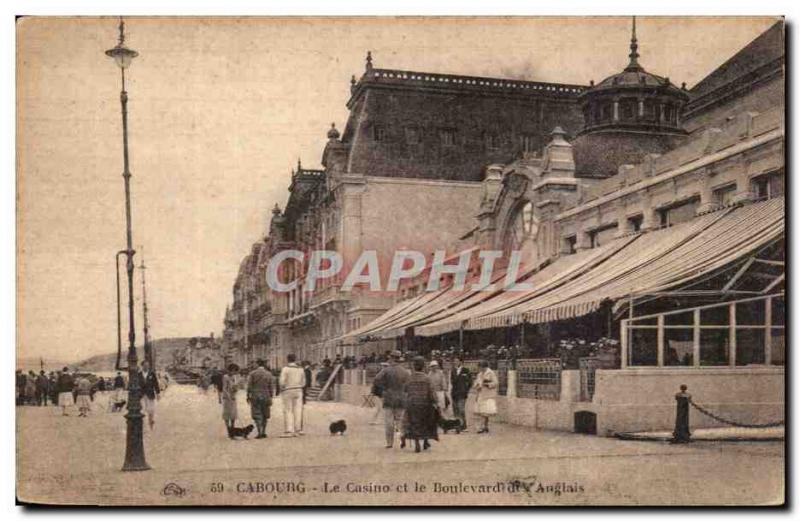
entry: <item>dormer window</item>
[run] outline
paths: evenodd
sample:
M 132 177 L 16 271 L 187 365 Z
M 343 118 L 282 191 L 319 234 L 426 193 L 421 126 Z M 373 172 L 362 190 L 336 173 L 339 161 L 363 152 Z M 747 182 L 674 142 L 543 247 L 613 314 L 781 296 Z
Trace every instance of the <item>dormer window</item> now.
M 382 126 L 376 124 L 373 128 L 373 137 L 374 141 L 378 142 L 382 142 L 386 140 L 386 129 Z
M 406 139 L 406 143 L 412 145 L 419 144 L 420 140 L 420 130 L 416 127 L 406 127 L 405 131 Z
M 675 110 L 673 105 L 669 104 L 665 104 L 663 107 L 664 122 L 670 124 L 674 124 L 676 115 Z
M 451 146 L 455 146 L 456 142 L 456 133 L 454 129 L 441 129 L 440 132 L 440 137 L 442 146 L 450 147 Z
M 536 149 L 534 136 L 527 134 L 523 134 L 520 139 L 521 148 L 523 152 L 532 152 Z
M 487 150 L 496 150 L 500 148 L 500 141 L 498 135 L 493 133 L 485 133 L 484 138 L 485 146 Z

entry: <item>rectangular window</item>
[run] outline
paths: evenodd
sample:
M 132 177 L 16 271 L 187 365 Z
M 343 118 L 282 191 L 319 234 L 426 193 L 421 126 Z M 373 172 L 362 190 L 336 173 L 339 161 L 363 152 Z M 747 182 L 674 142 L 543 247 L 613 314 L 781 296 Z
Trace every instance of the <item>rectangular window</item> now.
M 375 125 L 373 128 L 373 137 L 376 142 L 382 142 L 386 140 L 386 131 L 383 126 Z
M 576 252 L 576 243 L 577 239 L 575 235 L 563 238 L 563 252 L 567 254 L 572 254 Z
M 684 222 L 688 221 L 695 217 L 699 199 L 696 197 L 666 208 L 664 208 L 659 210 L 660 224 L 661 227 L 667 227 Z
M 737 188 L 737 184 L 735 182 L 713 190 L 713 199 L 715 203 L 722 206 L 726 206 L 731 203 L 732 199 L 736 192 Z
M 485 146 L 487 150 L 495 150 L 499 148 L 499 138 L 496 134 L 490 133 L 485 133 L 484 138 Z
M 521 150 L 524 152 L 534 152 L 536 148 L 535 143 L 534 136 L 528 134 L 524 134 L 520 136 L 520 140 Z
M 589 232 L 590 244 L 591 248 L 595 248 L 607 243 L 612 240 L 616 233 L 617 226 L 615 225 L 607 226 Z
M 454 129 L 442 129 L 440 132 L 441 144 L 444 146 L 455 146 L 456 142 L 456 134 Z
M 644 103 L 644 119 L 648 121 L 655 121 L 657 112 L 657 104 L 653 101 L 647 99 Z
M 638 232 L 641 231 L 643 220 L 643 215 L 639 214 L 640 215 L 633 216 L 628 218 L 629 229 L 634 232 Z
M 621 119 L 626 120 L 630 120 L 635 119 L 636 115 L 638 111 L 638 100 L 629 98 L 625 98 L 619 102 L 619 112 Z
M 405 130 L 406 140 L 407 144 L 414 145 L 419 144 L 420 140 L 420 132 L 418 128 L 414 127 L 407 127 Z
M 757 199 L 768 199 L 780 196 L 784 194 L 785 190 L 784 171 L 780 171 L 772 172 L 755 177 L 751 181 L 751 190 L 755 195 Z

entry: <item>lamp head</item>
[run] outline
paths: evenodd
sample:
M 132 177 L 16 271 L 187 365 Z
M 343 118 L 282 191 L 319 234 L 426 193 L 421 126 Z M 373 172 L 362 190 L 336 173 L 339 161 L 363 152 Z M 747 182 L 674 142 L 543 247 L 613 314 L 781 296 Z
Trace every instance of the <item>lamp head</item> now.
M 125 69 L 129 67 L 133 59 L 138 56 L 137 52 L 126 47 L 123 45 L 119 44 L 115 47 L 104 52 L 106 55 L 114 59 L 117 64 L 121 69 Z
M 105 54 L 114 59 L 118 66 L 123 70 L 129 67 L 133 59 L 138 56 L 137 52 L 125 46 L 124 21 L 120 16 L 119 31 L 119 35 L 118 44 L 113 48 L 106 51 Z

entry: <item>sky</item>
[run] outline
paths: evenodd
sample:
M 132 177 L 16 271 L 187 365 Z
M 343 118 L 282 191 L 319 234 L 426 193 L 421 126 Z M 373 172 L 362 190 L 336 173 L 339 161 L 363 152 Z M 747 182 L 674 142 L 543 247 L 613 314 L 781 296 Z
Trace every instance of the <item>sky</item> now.
M 220 18 L 126 18 L 126 44 L 140 53 L 127 72 L 134 245 L 138 264 L 144 252 L 151 336 L 158 337 L 221 334 L 225 307 L 232 302 L 231 290 L 241 259 L 264 234 L 272 206 L 286 203 L 291 169 L 300 157 L 304 167 L 318 168 L 331 122 L 344 129 L 350 76 L 363 74 L 366 50 L 372 50 L 374 67 L 580 84 L 599 81 L 627 65 L 630 18 Z M 75 360 L 116 350 L 116 302 L 114 254 L 125 247 L 125 231 L 119 70 L 103 52 L 117 44 L 117 18 L 25 18 L 17 26 L 17 356 Z M 773 18 L 638 18 L 639 61 L 647 70 L 691 87 L 775 22 Z M 141 278 L 136 270 L 137 345 L 141 345 Z

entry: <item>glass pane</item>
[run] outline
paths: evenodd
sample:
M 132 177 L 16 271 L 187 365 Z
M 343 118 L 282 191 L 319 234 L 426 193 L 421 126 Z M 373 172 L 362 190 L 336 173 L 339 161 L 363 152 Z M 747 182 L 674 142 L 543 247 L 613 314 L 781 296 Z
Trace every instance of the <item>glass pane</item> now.
M 694 313 L 695 312 L 691 311 L 681 313 L 669 314 L 664 316 L 665 321 L 665 325 L 693 325 L 694 321 Z
M 681 328 L 679 329 L 665 329 L 664 336 L 665 340 L 664 357 L 664 366 L 689 366 L 693 365 L 693 329 L 689 328 Z
M 701 310 L 701 325 L 729 325 L 729 306 L 725 305 L 725 306 L 714 307 Z
M 755 301 L 741 302 L 736 304 L 736 321 L 737 325 L 763 325 L 765 318 L 765 309 L 766 301 L 760 300 Z
M 773 325 L 785 325 L 785 302 L 783 297 L 776 297 L 771 299 L 772 305 L 772 315 L 771 319 Z
M 737 329 L 736 334 L 736 365 L 765 364 L 765 352 L 764 348 L 765 336 L 765 329 Z
M 629 342 L 630 348 L 629 355 L 629 366 L 657 366 L 657 329 L 630 329 L 630 337 Z
M 772 359 L 772 365 L 785 365 L 785 330 L 781 328 L 772 328 L 772 343 L 771 347 Z
M 700 331 L 700 365 L 707 366 L 711 366 L 728 365 L 728 353 L 729 341 L 727 329 L 708 329 Z
M 648 325 L 657 326 L 657 317 L 653 317 L 651 318 L 645 318 L 641 319 L 635 318 L 631 320 L 630 324 L 636 326 Z

